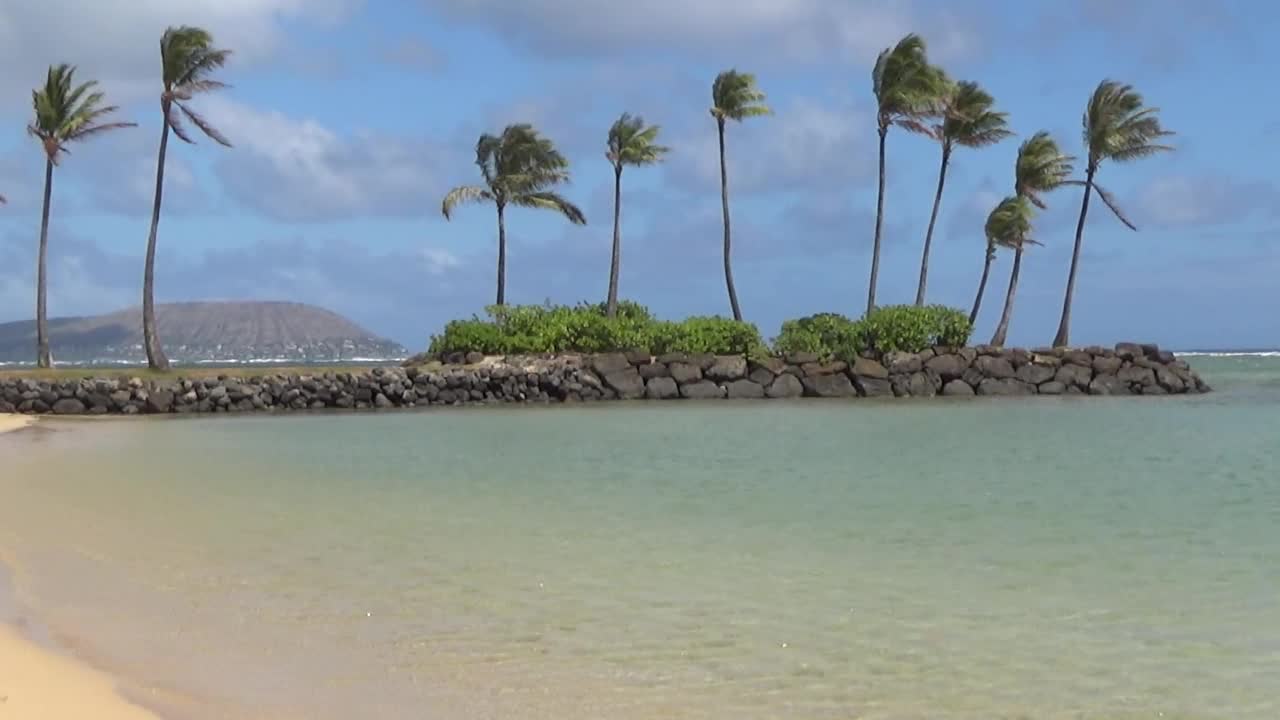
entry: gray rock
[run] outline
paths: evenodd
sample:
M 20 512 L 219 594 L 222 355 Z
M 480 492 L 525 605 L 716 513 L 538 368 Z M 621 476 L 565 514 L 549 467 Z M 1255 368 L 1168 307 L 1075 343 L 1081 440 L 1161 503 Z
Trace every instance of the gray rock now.
M 1016 371 L 1015 377 L 1022 382 L 1037 386 L 1043 383 L 1049 382 L 1055 378 L 1056 372 L 1055 368 L 1031 363 L 1019 367 Z
M 803 352 L 788 353 L 785 357 L 787 363 L 795 365 L 803 365 L 809 363 L 814 363 L 819 362 L 820 358 L 817 353 Z
M 977 394 L 985 396 L 1019 396 L 1036 394 L 1036 387 L 1015 379 L 987 379 L 982 382 L 977 389 Z
M 700 368 L 695 365 L 681 362 L 673 362 L 668 367 L 670 375 L 675 381 L 681 385 L 698 381 L 702 378 L 702 373 Z
M 762 367 L 756 367 L 748 374 L 748 379 L 764 387 L 768 387 L 773 381 L 777 374 L 771 372 L 767 369 Z
M 156 391 L 150 395 L 146 402 L 147 410 L 152 413 L 161 414 L 170 412 L 174 401 L 174 393 L 170 391 Z
M 374 398 L 374 406 L 380 409 L 384 409 L 392 407 L 392 403 L 386 395 L 378 392 Z
M 640 377 L 646 380 L 663 377 L 669 377 L 670 373 L 667 366 L 660 363 L 641 364 L 637 369 Z
M 747 362 L 744 356 L 720 356 L 716 357 L 713 364 L 705 372 L 705 376 L 713 380 L 724 382 L 739 380 L 745 378 L 747 374 Z
M 625 355 L 621 353 L 605 353 L 592 356 L 590 360 L 590 367 L 602 376 L 632 368 L 632 365 Z
M 1122 368 L 1117 374 L 1117 379 L 1135 386 L 1151 386 L 1156 385 L 1156 379 L 1155 374 L 1151 369 L 1134 365 Z
M 1117 343 L 1115 347 L 1115 353 L 1121 360 L 1132 361 L 1145 356 L 1142 346 L 1134 343 Z
M 804 387 L 800 380 L 795 376 L 791 374 L 780 374 L 768 388 L 766 392 L 767 396 L 771 398 L 794 398 L 801 397 L 804 392 Z
M 1143 386 L 1139 386 L 1138 389 L 1141 395 L 1148 396 L 1165 396 L 1171 394 L 1164 388 L 1157 384 L 1158 385 Z
M 1010 379 L 1015 376 L 1015 371 L 1010 361 L 1001 356 L 989 355 L 982 355 L 975 360 L 973 367 L 983 374 L 984 379 L 992 379 L 999 380 Z
M 86 409 L 84 403 L 79 400 L 72 398 L 65 398 L 55 401 L 52 405 L 52 413 L 59 415 L 76 415 L 85 413 Z
M 214 401 L 225 398 L 228 396 L 228 391 L 226 387 L 222 385 L 218 385 L 211 388 L 209 392 L 208 397 Z
M 1061 395 L 1065 393 L 1067 389 L 1066 385 L 1055 380 L 1043 383 L 1044 384 L 1039 385 L 1039 394 L 1044 395 Z
M 1160 368 L 1155 371 L 1156 378 L 1158 383 L 1167 390 L 1172 393 L 1182 393 L 1186 391 L 1186 383 L 1173 372 L 1166 368 Z
M 985 377 L 981 371 L 973 367 L 971 367 L 959 378 L 972 387 L 975 387 L 980 384 Z
M 1114 375 L 1120 370 L 1123 364 L 1123 360 L 1115 356 L 1097 356 L 1093 358 L 1092 366 L 1095 372 L 1100 375 Z
M 646 386 L 644 381 L 635 368 L 628 365 L 625 369 L 613 372 L 604 376 L 604 381 L 607 386 L 615 391 L 621 399 L 639 399 L 645 397 Z
M 842 373 L 847 369 L 847 364 L 841 361 L 835 361 L 827 363 L 808 363 L 802 366 L 802 371 L 806 377 L 812 377 Z
M 976 349 L 971 347 L 965 347 L 957 350 L 956 353 L 960 356 L 967 366 L 971 366 L 978 356 L 978 353 Z
M 805 394 L 818 397 L 831 398 L 837 398 L 856 397 L 857 392 L 847 375 L 840 373 L 809 376 L 802 381 L 805 389 Z
M 672 363 L 689 363 L 689 357 L 687 353 L 674 352 L 676 353 L 667 353 L 662 355 L 657 358 L 657 363 L 669 365 Z
M 752 359 L 749 364 L 750 375 L 756 375 L 756 373 L 761 371 L 766 372 L 773 376 L 781 375 L 786 370 L 786 363 L 780 358 L 772 357 Z
M 1106 396 L 1117 395 L 1130 395 L 1131 393 L 1128 384 L 1122 381 L 1114 375 L 1104 374 L 1095 377 L 1088 387 L 1089 394 Z
M 638 366 L 648 364 L 652 362 L 653 356 L 646 350 L 632 350 L 625 354 L 629 362 L 634 366 Z
M 958 354 L 941 354 L 927 361 L 925 367 L 935 372 L 945 381 L 959 379 L 968 368 L 968 364 Z
M 887 354 L 884 359 L 886 365 L 889 373 L 896 375 L 901 374 L 908 374 L 918 372 L 923 368 L 923 362 L 917 354 L 894 351 Z
M 680 391 L 675 380 L 669 377 L 655 377 L 648 380 L 646 384 L 646 397 L 655 400 L 660 400 L 671 399 L 680 397 Z
M 974 389 L 967 383 L 963 380 L 957 379 L 949 382 L 943 387 L 942 395 L 947 396 L 971 396 L 975 395 Z
M 1087 389 L 1093 377 L 1093 369 L 1089 366 L 1084 366 L 1072 363 L 1068 363 L 1060 367 L 1055 374 L 1054 380 L 1068 387 L 1077 387 L 1083 389 Z
M 851 369 L 851 373 L 856 376 L 874 379 L 888 380 L 890 371 L 882 364 L 874 360 L 866 358 L 858 357 L 855 360 Z
M 1092 367 L 1093 357 L 1090 353 L 1078 350 L 1068 350 L 1063 353 L 1062 358 L 1064 362 L 1083 366 Z
M 906 389 L 909 396 L 922 398 L 933 397 L 940 391 L 943 386 L 940 376 L 930 370 L 926 370 L 912 374 L 908 380 Z
M 856 376 L 852 379 L 860 395 L 867 397 L 892 397 L 894 393 L 891 382 L 887 379 L 864 376 Z
M 725 397 L 725 388 L 707 380 L 694 381 L 680 386 L 680 393 L 683 398 L 696 400 L 703 399 L 719 399 Z
M 761 385 L 749 380 L 742 379 L 731 382 L 726 386 L 726 394 L 729 399 L 759 399 L 765 396 L 764 388 Z
M 690 355 L 689 360 L 690 363 L 698 366 L 704 373 L 716 363 L 716 356 L 708 353 L 697 353 Z
M 1031 354 L 1024 349 L 1016 348 L 1007 351 L 1005 355 L 1015 369 L 1031 362 Z

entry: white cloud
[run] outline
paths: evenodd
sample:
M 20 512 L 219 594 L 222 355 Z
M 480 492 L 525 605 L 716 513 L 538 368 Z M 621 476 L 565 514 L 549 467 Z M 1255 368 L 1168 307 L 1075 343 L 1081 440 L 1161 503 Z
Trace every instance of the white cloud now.
M 1237 180 L 1227 177 L 1208 175 L 1199 176 L 1171 175 L 1158 178 L 1147 185 L 1139 195 L 1137 220 L 1142 224 L 1150 224 L 1162 227 L 1182 227 L 1233 224 L 1249 218 L 1257 212 L 1270 212 L 1273 217 L 1280 217 L 1280 188 L 1268 181 Z
M 236 146 L 221 155 L 214 165 L 227 193 L 243 204 L 273 218 L 295 221 L 313 221 L 368 214 L 417 215 L 436 207 L 441 189 L 435 170 L 443 157 L 452 158 L 454 152 L 428 141 L 372 132 L 357 132 L 344 137 L 313 119 L 292 117 L 276 111 L 259 110 L 222 97 L 211 97 L 204 103 L 205 114 Z
M 749 60 L 778 59 L 817 63 L 838 56 L 848 61 L 865 62 L 886 46 L 912 30 L 924 32 L 932 42 L 935 54 L 942 60 L 965 56 L 977 49 L 977 42 L 963 15 L 942 4 L 899 1 L 894 3 L 865 0 L 656 0 L 642 3 L 592 0 L 423 0 L 425 5 L 447 15 L 496 28 L 529 47 L 549 55 L 615 54 L 621 50 L 642 49 L 648 52 L 675 47 L 713 56 L 729 49 L 740 54 L 747 48 Z
M 210 29 L 219 45 L 235 50 L 235 63 L 248 65 L 270 56 L 283 41 L 282 23 L 295 20 L 334 21 L 361 0 L 184 0 L 180 3 L 165 0 L 8 0 L 0 4 L 0 68 L 0 92 L 9 97 L 38 84 L 47 65 L 66 62 L 80 66 L 85 77 L 100 80 L 112 99 L 123 101 L 153 93 L 159 81 L 158 39 L 166 27 L 177 24 L 194 24 Z

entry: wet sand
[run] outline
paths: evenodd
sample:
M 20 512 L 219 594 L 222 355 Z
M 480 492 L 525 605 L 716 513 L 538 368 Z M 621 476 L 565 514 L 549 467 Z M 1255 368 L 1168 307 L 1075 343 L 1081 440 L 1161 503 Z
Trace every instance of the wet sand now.
M 27 427 L 33 424 L 35 420 L 29 416 L 13 414 L 6 414 L 0 413 L 0 434 L 19 430 Z

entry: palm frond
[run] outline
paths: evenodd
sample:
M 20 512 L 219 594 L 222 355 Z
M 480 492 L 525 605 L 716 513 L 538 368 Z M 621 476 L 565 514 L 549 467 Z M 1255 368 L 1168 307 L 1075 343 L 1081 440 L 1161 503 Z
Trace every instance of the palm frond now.
M 712 90 L 712 106 L 709 112 L 719 120 L 741 121 L 747 118 L 771 115 L 772 111 L 766 103 L 766 96 L 757 86 L 756 78 L 753 74 L 739 72 L 735 68 L 719 73 L 714 80 Z
M 442 213 L 446 220 L 450 219 L 455 208 L 462 204 L 484 201 L 495 201 L 494 195 L 486 188 L 475 186 L 462 186 L 453 189 L 447 193 L 442 202 Z
M 1131 230 L 1137 231 L 1138 227 L 1133 222 L 1129 220 L 1125 214 L 1119 207 L 1117 202 L 1112 194 L 1094 182 L 1093 188 L 1101 199 L 1118 219 L 1127 227 Z
M 74 80 L 76 67 L 65 64 L 49 67 L 43 88 L 33 89 L 32 96 L 34 119 L 28 126 L 28 133 L 40 140 L 50 160 L 57 164 L 59 154 L 66 154 L 69 143 L 84 140 L 104 132 L 134 126 L 132 122 L 103 122 L 106 118 L 119 110 L 116 106 L 104 105 L 105 95 L 97 89 L 97 83 L 92 81 L 76 84 Z
M 1146 107 L 1143 97 L 1132 86 L 1107 79 L 1101 82 L 1090 98 L 1082 119 L 1083 138 L 1089 154 L 1090 167 L 1096 169 L 1101 162 L 1108 159 L 1125 162 L 1172 150 L 1170 146 L 1155 142 L 1160 138 L 1171 136 L 1172 132 L 1163 128 L 1158 117 L 1158 108 Z
M 995 144 L 1013 135 L 1007 126 L 1008 113 L 993 110 L 994 98 L 976 83 L 966 81 L 952 84 L 944 100 L 943 118 L 939 129 L 943 140 L 958 145 L 975 148 Z
M 1004 198 L 991 212 L 984 227 L 984 231 L 990 243 L 1002 247 L 1017 248 L 1038 243 L 1030 238 L 1034 211 L 1030 203 L 1026 198 L 1017 195 Z
M 645 125 L 643 118 L 625 113 L 610 128 L 607 143 L 606 157 L 617 167 L 628 165 L 637 166 L 651 165 L 661 162 L 670 149 L 656 143 L 661 127 L 656 125 L 649 126 Z
M 1042 209 L 1047 207 L 1040 195 L 1056 189 L 1069 182 L 1075 158 L 1062 152 L 1057 144 L 1047 131 L 1039 131 L 1022 143 L 1019 148 L 1015 168 L 1015 194 L 1025 197 L 1035 206 Z
M 131 122 L 113 122 L 81 128 L 71 135 L 66 138 L 66 142 L 78 142 L 108 131 L 120 129 L 136 127 L 138 124 Z
M 185 105 L 181 103 L 175 103 L 185 116 L 205 134 L 216 142 L 226 147 L 232 147 L 231 142 L 217 129 L 211 125 L 208 121 Z
M 575 205 L 558 194 L 550 191 L 541 191 L 520 194 L 512 197 L 511 202 L 515 205 L 528 208 L 556 210 L 561 213 L 573 224 L 586 225 L 586 218 L 582 211 Z
M 876 98 L 880 128 L 883 133 L 898 119 L 905 117 L 918 119 L 942 113 L 951 84 L 944 71 L 928 62 L 925 41 L 914 33 L 904 37 L 893 47 L 880 52 L 872 72 L 873 92 Z M 925 134 L 932 134 L 931 130 L 925 129 Z M 912 126 L 904 126 L 917 133 Z
M 189 135 L 181 119 L 181 115 L 179 111 L 175 106 L 171 106 L 168 111 L 166 122 L 170 128 L 179 139 L 189 144 L 195 144 L 195 140 Z

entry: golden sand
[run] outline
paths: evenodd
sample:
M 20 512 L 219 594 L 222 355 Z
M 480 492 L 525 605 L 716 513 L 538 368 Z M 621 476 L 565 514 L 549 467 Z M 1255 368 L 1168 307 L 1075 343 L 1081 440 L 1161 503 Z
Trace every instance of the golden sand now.
M 0 434 L 25 428 L 34 423 L 34 418 L 25 415 L 7 414 L 0 413 Z

